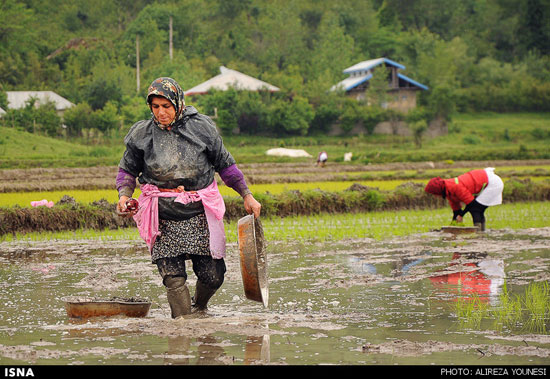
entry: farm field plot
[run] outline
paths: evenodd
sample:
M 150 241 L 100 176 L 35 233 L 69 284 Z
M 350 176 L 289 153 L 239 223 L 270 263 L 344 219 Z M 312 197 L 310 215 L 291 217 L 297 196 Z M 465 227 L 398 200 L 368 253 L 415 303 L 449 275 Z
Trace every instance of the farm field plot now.
M 5 287 L 2 313 L 5 323 L 0 330 L 0 361 L 6 364 L 189 364 L 243 365 L 247 364 L 470 365 L 543 365 L 549 360 L 550 296 L 547 286 L 550 261 L 550 202 L 508 203 L 488 210 L 488 232 L 457 237 L 436 230 L 450 223 L 451 213 L 447 208 L 379 211 L 263 218 L 268 257 L 270 303 L 267 308 L 244 297 L 240 275 L 235 220 L 226 223 L 228 250 L 225 283 L 212 300 L 206 317 L 171 321 L 162 284 L 135 227 L 112 230 L 78 230 L 4 235 L 0 240 L 0 277 Z M 506 181 L 512 178 L 547 179 L 548 161 L 528 163 L 490 162 L 442 164 L 362 166 L 329 165 L 323 173 L 336 176 L 321 182 L 318 168 L 300 165 L 242 165 L 246 176 L 258 179 L 250 186 L 254 192 L 305 190 L 319 188 L 328 191 L 345 191 L 353 182 L 388 190 L 404 183 L 423 182 L 432 175 L 453 176 L 474 167 L 495 166 Z M 10 171 L 13 184 L 34 173 L 38 183 L 60 183 L 68 187 L 56 190 L 3 192 L 0 197 L 10 207 L 18 200 L 24 208 L 32 200 L 56 200 L 68 194 L 78 202 L 117 201 L 114 185 L 115 166 L 88 170 L 47 169 L 34 171 Z M 153 306 L 146 318 L 138 319 L 122 317 L 96 318 L 83 322 L 68 319 L 62 302 L 66 296 L 136 297 L 152 299 Z M 520 309 L 511 320 L 502 316 L 511 300 L 527 304 L 525 293 L 534 294 L 543 307 Z M 105 179 L 105 188 L 86 188 L 96 175 Z M 342 175 L 373 175 L 370 180 L 342 180 Z M 70 187 L 70 181 L 80 182 L 83 188 Z M 301 181 L 284 180 L 292 176 L 309 179 Z M 190 274 L 191 289 L 197 283 Z
M 415 182 L 422 183 L 435 176 L 448 177 L 456 176 L 470 169 L 488 167 L 497 167 L 496 172 L 505 179 L 512 177 L 517 178 L 531 178 L 531 180 L 542 180 L 550 178 L 550 160 L 538 160 L 536 161 L 496 161 L 474 162 L 440 162 L 406 163 L 362 165 L 330 164 L 323 169 L 311 164 L 298 163 L 258 164 L 244 164 L 239 166 L 245 175 L 252 191 L 256 193 L 280 193 L 284 191 L 319 189 L 326 191 L 342 191 L 357 183 L 382 190 L 391 190 L 406 182 Z M 103 199 L 113 203 L 118 199 L 115 188 L 116 167 L 23 169 L 0 170 L 0 206 L 29 206 L 31 201 L 46 199 L 57 203 L 64 195 L 69 195 L 79 202 L 89 203 Z M 218 177 L 222 196 L 237 196 L 234 191 L 224 186 Z

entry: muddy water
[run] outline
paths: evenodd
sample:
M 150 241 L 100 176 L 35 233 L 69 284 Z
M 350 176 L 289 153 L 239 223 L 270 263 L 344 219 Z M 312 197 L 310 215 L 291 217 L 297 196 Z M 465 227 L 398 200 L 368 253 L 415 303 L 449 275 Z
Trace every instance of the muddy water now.
M 542 365 L 550 362 L 550 337 L 547 333 L 528 330 L 496 330 L 488 323 L 469 329 L 459 322 L 454 306 L 458 297 L 478 296 L 497 308 L 504 284 L 513 293 L 523 293 L 530 282 L 550 280 L 550 228 L 517 231 L 501 230 L 479 235 L 453 236 L 436 232 L 383 241 L 358 240 L 327 244 L 283 244 L 270 241 L 267 248 L 269 271 L 269 307 L 245 298 L 241 280 L 237 246 L 230 244 L 225 283 L 212 300 L 207 315 L 171 320 L 165 293 L 155 268 L 149 261 L 141 241 L 65 241 L 0 243 L 0 364 L 144 364 L 226 364 L 230 365 L 265 364 L 283 365 L 288 364 L 503 364 Z M 153 304 L 146 318 L 115 317 L 80 320 L 67 317 L 63 300 L 65 296 L 120 297 L 149 298 Z M 190 288 L 194 291 L 195 277 L 189 268 Z

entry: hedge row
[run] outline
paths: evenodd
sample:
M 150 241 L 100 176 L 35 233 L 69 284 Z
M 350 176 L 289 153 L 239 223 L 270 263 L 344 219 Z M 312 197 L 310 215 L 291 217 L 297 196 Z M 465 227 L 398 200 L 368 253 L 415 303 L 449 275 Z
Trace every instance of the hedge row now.
M 319 190 L 299 191 L 288 191 L 277 195 L 269 194 L 256 194 L 256 199 L 262 203 L 262 217 L 285 217 L 299 215 L 312 215 L 322 213 L 356 213 L 380 210 L 417 209 L 433 209 L 447 206 L 443 199 L 425 193 L 421 183 L 406 183 L 391 191 L 382 191 L 356 184 L 341 192 L 327 192 Z M 83 229 L 102 230 L 136 226 L 132 218 L 121 218 L 115 214 L 115 204 L 101 201 L 86 205 L 64 199 L 51 208 L 44 207 L 30 208 L 12 207 L 0 209 L 0 235 L 33 232 L 60 231 Z M 539 201 L 550 200 L 550 181 L 534 182 L 530 180 L 509 179 L 506 183 L 503 195 L 504 202 Z M 235 197 L 226 198 L 226 220 L 235 220 L 245 215 L 242 199 Z

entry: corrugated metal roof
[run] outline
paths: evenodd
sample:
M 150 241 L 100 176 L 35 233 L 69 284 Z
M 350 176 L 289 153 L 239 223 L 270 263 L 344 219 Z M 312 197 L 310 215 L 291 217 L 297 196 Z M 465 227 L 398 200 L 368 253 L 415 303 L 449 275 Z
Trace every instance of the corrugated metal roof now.
M 32 98 L 37 98 L 37 105 L 42 105 L 52 101 L 55 105 L 57 111 L 65 110 L 75 105 L 73 103 L 52 91 L 6 91 L 8 103 L 8 108 L 13 109 L 19 109 L 25 107 L 26 103 Z
M 428 90 L 428 87 L 420 83 L 415 81 L 400 73 L 398 73 L 397 76 L 402 79 L 412 84 L 425 90 Z
M 378 58 L 360 62 L 343 70 L 343 73 L 351 75 L 337 84 L 331 87 L 331 90 L 335 90 L 338 88 L 348 91 L 369 80 L 372 78 L 372 69 L 382 64 L 386 64 L 401 69 L 405 69 L 405 66 L 402 65 L 387 58 Z M 428 91 L 428 87 L 407 77 L 403 74 L 397 73 L 399 78 L 408 82 L 415 86 Z
M 332 87 L 331 86 L 331 90 L 344 89 L 342 90 L 347 91 L 371 79 L 373 75 L 371 74 L 367 74 L 367 75 L 348 77 Z
M 357 72 L 363 71 L 367 71 L 383 63 L 396 67 L 400 69 L 405 69 L 405 66 L 386 58 L 376 58 L 378 59 L 373 59 L 360 62 L 352 66 L 345 69 L 343 73 L 347 74 L 351 74 Z
M 270 84 L 237 71 L 221 66 L 220 67 L 220 74 L 184 92 L 186 96 L 198 94 L 204 94 L 213 89 L 226 90 L 232 87 L 237 89 L 255 91 L 263 89 L 266 89 L 273 92 L 279 91 L 279 88 Z

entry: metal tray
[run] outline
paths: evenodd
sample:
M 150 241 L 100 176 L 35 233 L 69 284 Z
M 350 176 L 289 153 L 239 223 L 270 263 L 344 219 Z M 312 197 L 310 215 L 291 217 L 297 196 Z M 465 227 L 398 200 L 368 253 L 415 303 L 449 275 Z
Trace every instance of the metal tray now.
M 68 298 L 64 298 L 66 311 L 69 317 L 78 318 L 84 318 L 106 316 L 124 315 L 130 317 L 146 317 L 152 303 L 143 299 L 134 299 L 114 298 L 106 300 L 92 298 L 72 297 Z
M 480 228 L 477 226 L 468 227 L 458 226 L 445 226 L 440 229 L 441 232 L 456 234 L 461 234 L 474 233 L 480 231 Z
M 245 295 L 248 299 L 264 303 L 264 307 L 268 307 L 268 299 L 269 295 L 268 284 L 267 261 L 263 229 L 259 219 L 256 219 L 253 215 L 249 215 L 242 218 L 238 221 L 238 242 L 240 255 L 241 271 Z

